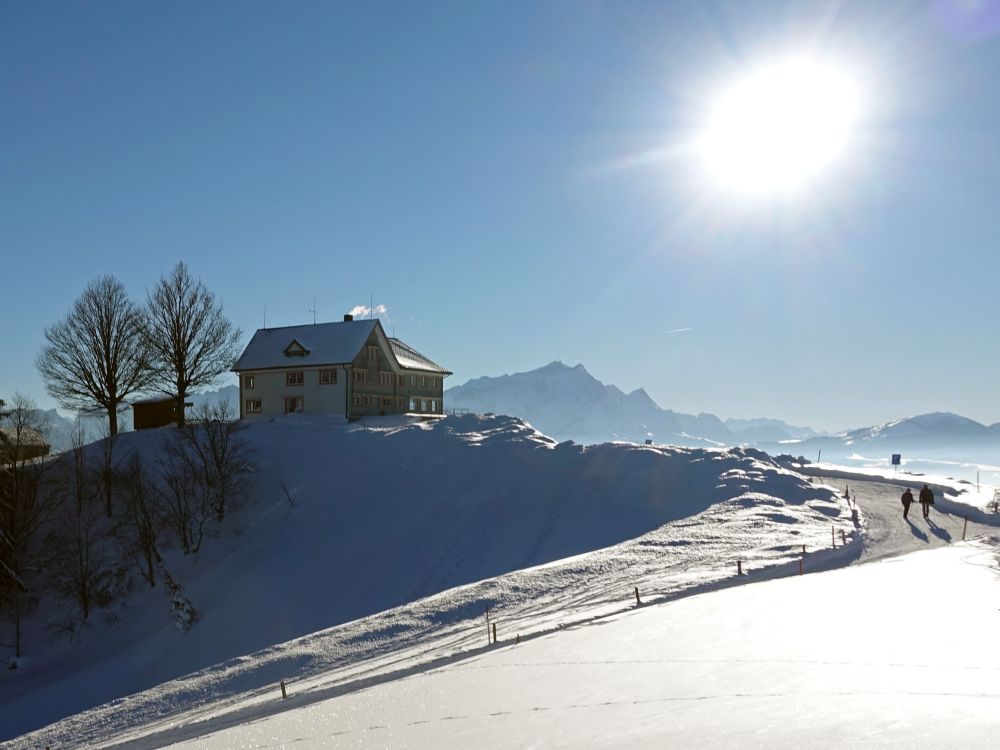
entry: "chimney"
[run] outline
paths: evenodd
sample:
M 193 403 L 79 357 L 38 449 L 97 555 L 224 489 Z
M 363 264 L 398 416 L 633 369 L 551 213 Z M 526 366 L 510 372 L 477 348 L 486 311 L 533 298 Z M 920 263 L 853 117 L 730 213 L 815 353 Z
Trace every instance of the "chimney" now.
M 352 314 L 344 314 L 343 318 L 344 322 L 349 322 L 354 320 L 352 319 L 354 319 Z

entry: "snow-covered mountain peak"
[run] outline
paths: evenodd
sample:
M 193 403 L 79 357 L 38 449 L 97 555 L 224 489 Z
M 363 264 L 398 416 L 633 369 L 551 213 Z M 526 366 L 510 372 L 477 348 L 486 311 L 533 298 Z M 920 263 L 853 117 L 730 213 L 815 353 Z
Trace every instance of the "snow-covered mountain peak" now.
M 650 438 L 655 442 L 687 445 L 732 444 L 754 441 L 754 429 L 749 429 L 737 437 L 712 414 L 691 415 L 662 409 L 641 386 L 627 394 L 615 385 L 604 384 L 591 375 L 582 364 L 571 366 L 556 361 L 532 371 L 494 377 L 481 377 L 447 390 L 445 400 L 448 406 L 480 413 L 491 412 L 520 416 L 547 434 L 561 440 L 570 439 L 585 443 L 625 440 L 640 442 Z
M 641 387 L 634 390 L 628 394 L 627 398 L 634 403 L 640 404 L 651 408 L 658 409 L 659 407 L 647 393 L 644 388 Z

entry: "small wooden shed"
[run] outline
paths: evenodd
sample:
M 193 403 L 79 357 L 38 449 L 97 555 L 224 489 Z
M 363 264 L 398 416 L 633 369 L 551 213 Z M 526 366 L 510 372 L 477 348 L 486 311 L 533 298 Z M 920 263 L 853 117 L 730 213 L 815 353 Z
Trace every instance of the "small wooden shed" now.
M 158 396 L 132 402 L 133 416 L 133 426 L 135 430 L 155 428 L 172 424 L 177 421 L 176 408 L 176 399 L 169 396 Z

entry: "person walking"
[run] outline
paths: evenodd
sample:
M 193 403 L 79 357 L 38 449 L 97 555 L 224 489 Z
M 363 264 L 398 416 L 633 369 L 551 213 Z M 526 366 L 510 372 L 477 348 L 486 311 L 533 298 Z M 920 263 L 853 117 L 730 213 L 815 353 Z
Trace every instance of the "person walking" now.
M 909 509 L 914 500 L 914 498 L 910 489 L 906 488 L 901 497 L 901 501 L 903 506 L 903 516 L 904 520 L 907 519 Z
M 934 504 L 934 493 L 925 482 L 919 494 L 919 502 L 922 504 L 923 518 L 929 518 L 930 506 Z

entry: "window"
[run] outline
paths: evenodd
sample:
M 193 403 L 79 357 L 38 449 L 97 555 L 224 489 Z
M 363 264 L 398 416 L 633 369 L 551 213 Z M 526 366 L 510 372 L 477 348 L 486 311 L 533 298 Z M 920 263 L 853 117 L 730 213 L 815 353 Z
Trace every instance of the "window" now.
M 353 383 L 368 383 L 368 371 L 364 370 L 354 369 L 352 372 Z
M 245 413 L 250 414 L 261 413 L 262 409 L 262 403 L 260 399 L 248 399 L 245 403 Z
M 286 372 L 286 386 L 301 386 L 304 382 L 304 375 L 302 371 Z
M 397 398 L 396 399 L 396 408 L 402 410 L 404 407 L 404 399 L 400 397 L 399 397 Z
M 423 400 L 423 407 L 422 411 L 426 411 L 425 412 L 429 411 L 429 403 L 427 399 Z
M 431 411 L 435 413 L 438 411 L 437 405 L 437 401 L 435 400 L 431 400 Z
M 400 388 L 401 387 L 405 385 L 405 376 L 400 374 L 397 378 L 397 384 Z
M 421 376 L 421 385 L 422 387 L 426 387 L 427 383 L 427 377 L 425 376 Z
M 384 396 L 381 400 L 381 408 L 392 408 L 392 399 Z
M 414 412 L 418 410 L 417 401 L 416 399 L 412 398 L 410 398 L 409 403 L 409 411 Z
M 323 385 L 337 384 L 337 370 L 321 370 L 319 374 L 320 384 Z
M 304 411 L 304 398 L 301 396 L 294 396 L 284 398 L 285 408 L 285 414 L 294 413 L 300 413 Z
M 353 394 L 352 399 L 352 405 L 356 407 L 362 406 L 362 399 L 361 395 L 357 394 Z
M 293 340 L 285 349 L 283 353 L 287 357 L 305 357 L 310 351 L 304 347 L 297 341 Z
M 367 349 L 368 357 L 369 361 L 377 363 L 378 359 L 378 348 L 375 346 L 368 346 Z
M 255 382 L 254 375 L 245 375 L 243 379 L 244 383 L 244 388 L 248 390 L 255 388 Z
M 412 386 L 416 386 L 416 376 L 412 374 L 411 373 L 410 380 L 410 385 Z
M 379 385 L 388 386 L 392 385 L 392 373 L 383 371 L 379 371 Z

